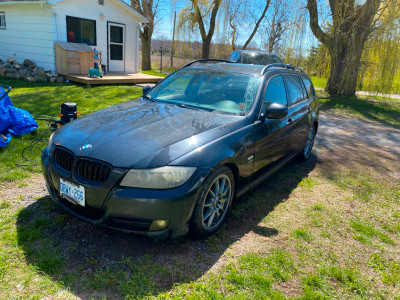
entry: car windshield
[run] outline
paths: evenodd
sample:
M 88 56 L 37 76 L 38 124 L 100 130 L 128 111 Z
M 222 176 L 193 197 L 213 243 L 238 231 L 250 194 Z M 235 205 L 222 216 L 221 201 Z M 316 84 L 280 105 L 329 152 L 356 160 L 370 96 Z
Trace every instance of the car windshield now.
M 242 53 L 242 63 L 245 64 L 249 64 L 266 65 L 274 63 L 279 63 L 280 61 L 275 57 L 271 55 L 266 54 L 254 53 Z
M 243 115 L 250 110 L 254 101 L 261 79 L 257 76 L 198 68 L 184 68 L 171 75 L 150 91 L 147 96 L 154 100 L 165 103 L 175 104 L 183 107 L 203 109 L 205 110 L 238 115 Z

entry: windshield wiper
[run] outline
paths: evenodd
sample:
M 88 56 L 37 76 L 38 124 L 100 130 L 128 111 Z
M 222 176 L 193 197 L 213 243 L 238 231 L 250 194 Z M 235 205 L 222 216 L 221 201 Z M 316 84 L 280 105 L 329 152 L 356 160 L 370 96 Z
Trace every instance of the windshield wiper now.
M 199 108 L 188 106 L 184 104 L 174 104 L 177 106 L 183 108 L 194 110 L 199 110 Z
M 159 101 L 155 99 L 150 96 L 146 95 L 142 95 L 142 99 L 143 98 L 147 99 L 153 102 L 158 102 L 159 104 Z

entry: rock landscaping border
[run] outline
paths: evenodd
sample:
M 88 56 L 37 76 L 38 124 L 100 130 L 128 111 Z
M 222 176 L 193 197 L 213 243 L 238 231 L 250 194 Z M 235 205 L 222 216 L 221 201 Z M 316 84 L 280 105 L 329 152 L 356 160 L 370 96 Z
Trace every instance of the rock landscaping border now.
M 29 82 L 40 82 L 61 83 L 65 82 L 65 78 L 63 76 L 56 74 L 52 74 L 51 70 L 47 70 L 42 67 L 38 67 L 34 62 L 26 58 L 23 63 L 20 63 L 11 57 L 10 57 L 5 61 L 0 60 L 0 76 L 11 79 L 22 79 Z

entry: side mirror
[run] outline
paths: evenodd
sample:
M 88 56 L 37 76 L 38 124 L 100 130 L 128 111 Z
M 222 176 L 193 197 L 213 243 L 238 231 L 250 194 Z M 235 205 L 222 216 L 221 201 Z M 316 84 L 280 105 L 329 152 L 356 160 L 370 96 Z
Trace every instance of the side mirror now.
M 147 85 L 148 86 L 143 87 L 143 94 L 146 94 L 150 89 L 151 91 L 151 86 Z
M 264 115 L 265 115 L 266 118 L 275 119 L 280 119 L 285 118 L 288 114 L 288 107 L 278 103 L 272 103 L 266 110 Z

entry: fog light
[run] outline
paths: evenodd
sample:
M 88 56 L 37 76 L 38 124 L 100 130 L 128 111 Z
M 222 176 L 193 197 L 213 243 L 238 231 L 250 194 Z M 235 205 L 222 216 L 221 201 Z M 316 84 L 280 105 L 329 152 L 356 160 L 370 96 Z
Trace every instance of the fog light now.
M 154 220 L 151 225 L 149 229 L 151 231 L 155 231 L 165 229 L 169 224 L 169 220 Z

